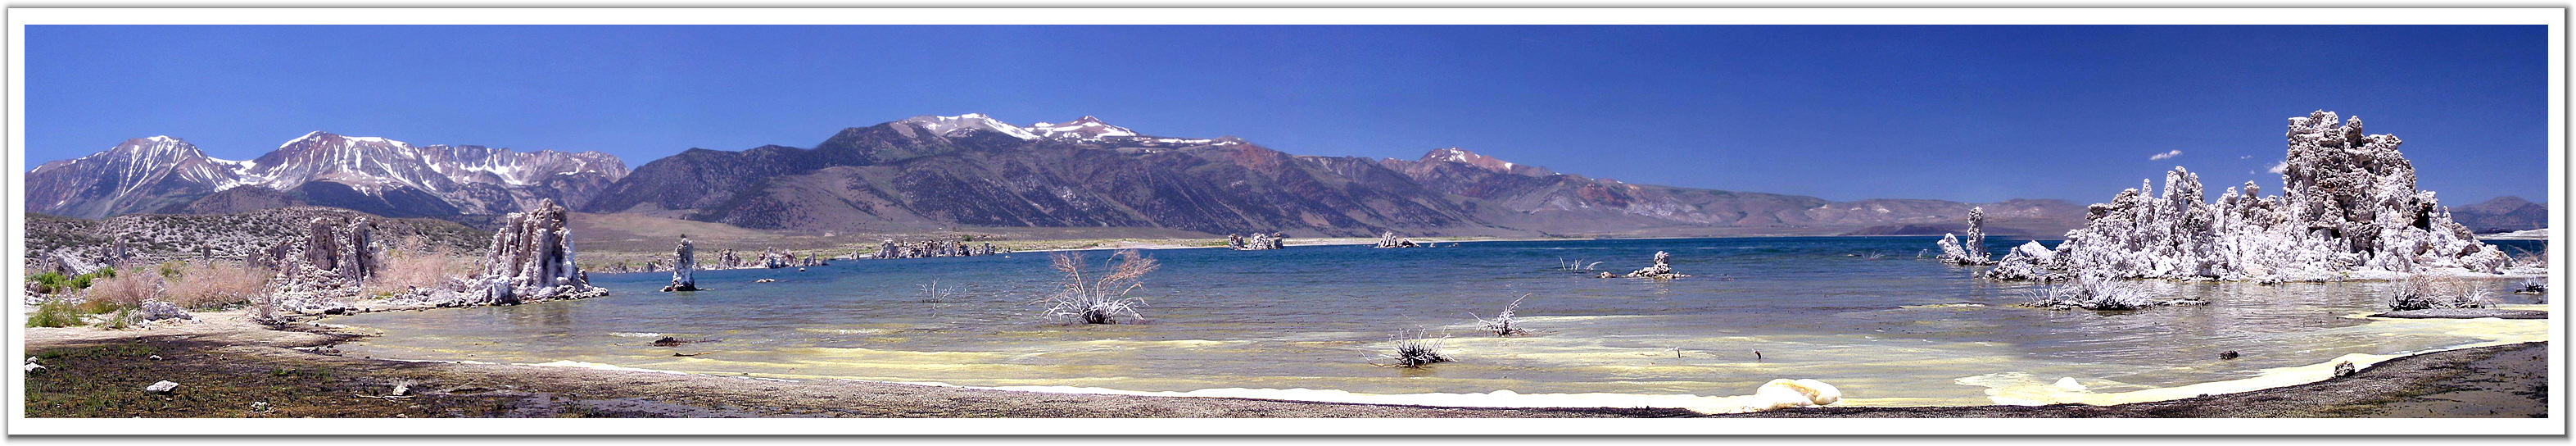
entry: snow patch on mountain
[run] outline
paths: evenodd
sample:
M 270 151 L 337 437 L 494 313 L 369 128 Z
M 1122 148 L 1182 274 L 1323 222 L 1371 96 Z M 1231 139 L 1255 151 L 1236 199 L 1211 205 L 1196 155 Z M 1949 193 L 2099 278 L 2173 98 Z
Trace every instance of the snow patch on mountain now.
M 1092 116 L 1085 116 L 1076 120 L 1059 124 L 1055 123 L 1039 122 L 1028 128 L 1032 133 L 1049 138 L 1096 139 L 1108 137 L 1136 137 L 1142 135 L 1130 129 L 1108 124 Z
M 1476 153 L 1455 147 L 1432 150 L 1422 157 L 1422 161 L 1441 161 L 1465 164 L 1497 172 L 1512 173 L 1518 164 Z
M 999 121 L 980 113 L 969 113 L 957 116 L 941 116 L 927 115 L 910 118 L 903 121 L 914 124 L 934 134 L 945 136 L 956 131 L 969 129 L 995 132 L 1026 140 L 1042 139 L 1040 136 L 1023 128 Z

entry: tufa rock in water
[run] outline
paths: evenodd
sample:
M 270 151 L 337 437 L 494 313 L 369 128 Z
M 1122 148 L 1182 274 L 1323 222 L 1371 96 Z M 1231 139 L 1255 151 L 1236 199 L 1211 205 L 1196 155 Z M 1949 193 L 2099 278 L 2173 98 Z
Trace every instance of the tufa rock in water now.
M 1985 218 L 1982 207 L 1976 207 L 1971 210 L 1968 220 L 1967 239 L 1963 242 L 1952 234 L 1945 234 L 1943 239 L 1936 243 L 1943 252 L 1939 257 L 1942 262 L 1960 265 L 1989 265 L 1997 263 L 1989 256 L 1986 250 L 1982 228 Z
M 606 290 L 588 284 L 586 275 L 575 266 L 573 244 L 567 228 L 566 209 L 549 199 L 540 201 L 536 208 L 504 217 L 502 227 L 496 232 L 481 264 L 483 268 L 472 282 L 481 285 L 482 301 L 498 304 L 514 304 L 548 300 L 594 297 L 606 294 Z
M 760 257 L 762 268 L 774 269 L 785 268 L 792 266 L 794 257 L 789 253 L 772 248 L 765 249 Z
M 930 240 L 899 243 L 892 239 L 886 239 L 881 244 L 877 252 L 868 258 L 886 259 L 992 255 L 999 253 L 989 241 L 979 246 L 970 246 L 963 239 L 941 240 Z M 822 265 L 817 257 L 815 265 Z M 861 257 L 854 254 L 853 259 Z
M 2109 203 L 2091 205 L 2088 225 L 2069 232 L 2052 256 L 2007 256 L 2006 265 L 1986 272 L 1991 279 L 2048 280 L 2097 272 L 2119 278 L 2197 279 L 2273 282 L 2387 278 L 2416 273 L 2500 273 L 2511 260 L 2498 249 L 2482 243 L 2437 203 L 2434 192 L 2417 190 L 2414 169 L 2398 150 L 2400 139 L 2390 135 L 2365 135 L 2360 118 L 2338 123 L 2335 113 L 2319 111 L 2290 121 L 2286 159 L 2280 171 L 2286 188 L 2282 195 L 2265 197 L 2254 183 L 2226 190 L 2214 202 L 2208 201 L 2198 177 L 2180 166 L 2169 172 L 2160 196 L 2148 184 L 2121 192 Z
M 1400 237 L 1391 231 L 1386 231 L 1381 236 L 1378 241 L 1374 246 L 1376 248 L 1404 248 L 1419 247 L 1420 245 L 1412 241 L 1408 238 Z
M 1995 267 L 1986 271 L 1988 277 L 2003 279 L 2027 279 L 2051 281 L 2064 281 L 2074 278 L 2071 274 L 2062 272 L 2065 268 L 2054 251 L 2037 241 L 2029 241 L 2010 250 L 2002 259 L 1995 263 Z
M 1688 277 L 1688 275 L 1676 273 L 1672 269 L 1669 264 L 1670 255 L 1663 251 L 1658 251 L 1653 257 L 1653 264 L 1627 274 L 1623 277 L 1634 278 L 1670 279 Z M 1605 272 L 1601 277 L 1609 278 L 1609 273 Z
M 694 246 L 683 233 L 675 252 L 675 260 L 673 264 L 671 283 L 662 290 L 666 292 L 685 291 L 693 291 L 697 290 L 694 279 L 694 272 L 696 268 L 696 262 L 694 254 Z
M 1260 250 L 1283 249 L 1286 236 L 1282 233 L 1260 233 L 1256 232 L 1248 239 L 1239 235 L 1229 235 L 1229 248 L 1236 250 Z

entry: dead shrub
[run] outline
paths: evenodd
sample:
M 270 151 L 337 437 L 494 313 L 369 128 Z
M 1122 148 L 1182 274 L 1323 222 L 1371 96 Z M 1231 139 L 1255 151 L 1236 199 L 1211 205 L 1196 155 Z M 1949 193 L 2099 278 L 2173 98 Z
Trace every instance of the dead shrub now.
M 1087 324 L 1116 324 L 1116 317 L 1122 313 L 1131 318 L 1143 319 L 1134 309 L 1144 305 L 1143 300 L 1126 296 L 1141 286 L 1145 275 L 1159 268 L 1157 260 L 1141 256 L 1136 250 L 1122 250 L 1115 253 L 1108 273 L 1097 278 L 1089 277 L 1084 270 L 1083 254 L 1076 252 L 1059 252 L 1052 255 L 1052 266 L 1065 275 L 1060 290 L 1042 301 L 1050 305 L 1046 312 L 1047 316 L 1071 319 Z
M 173 304 L 192 309 L 217 308 L 246 303 L 263 292 L 272 276 L 271 272 L 231 262 L 193 261 L 182 265 L 175 276 L 167 285 L 166 299 Z
M 2436 309 L 2484 308 L 2498 302 L 2491 291 L 2477 284 L 2455 278 L 2418 274 L 2398 282 L 2389 302 L 2390 309 L 2398 311 Z
M 164 280 L 160 275 L 144 273 L 135 273 L 95 279 L 90 287 L 84 291 L 83 307 L 96 313 L 111 312 L 118 308 L 137 308 L 145 301 L 161 299 L 164 295 Z
M 441 288 L 460 278 L 470 263 L 435 246 L 430 245 L 421 237 L 410 237 L 386 249 L 384 266 L 361 287 L 364 295 L 375 296 L 409 293 L 419 290 Z

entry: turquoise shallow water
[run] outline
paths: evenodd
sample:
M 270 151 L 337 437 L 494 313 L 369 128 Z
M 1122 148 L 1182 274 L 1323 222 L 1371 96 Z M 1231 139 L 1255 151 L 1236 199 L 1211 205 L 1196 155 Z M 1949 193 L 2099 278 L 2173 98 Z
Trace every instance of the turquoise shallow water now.
M 2285 284 L 2156 283 L 2157 294 L 2208 299 L 2213 305 L 2110 313 L 2015 308 L 2026 285 L 1975 280 L 1969 270 L 1921 258 L 1932 237 L 1621 240 L 1462 243 L 1427 249 L 1376 249 L 1358 246 L 1300 247 L 1274 251 L 1146 250 L 1164 265 L 1140 291 L 1146 323 L 1084 327 L 1046 319 L 1035 301 L 1055 288 L 1045 252 L 988 257 L 844 261 L 811 269 L 700 271 L 703 292 L 659 293 L 667 274 L 594 274 L 610 297 L 516 306 L 366 314 L 326 320 L 381 331 L 384 335 L 343 347 L 354 355 L 388 358 L 532 363 L 575 361 L 641 368 L 799 378 L 825 377 L 988 386 L 1074 386 L 1143 391 L 1181 391 L 1212 388 L 1313 388 L 1369 393 L 1482 392 L 1740 395 L 1773 378 L 1814 378 L 1833 384 L 1858 401 L 1891 404 L 1988 404 L 1987 387 L 1961 378 L 2021 374 L 2048 380 L 2068 376 L 2096 391 L 2110 392 L 2252 377 L 2265 368 L 2316 364 L 2349 353 L 2399 353 L 2478 342 L 2477 336 L 2392 326 L 2349 316 L 2378 309 L 2385 283 Z M 1420 370 L 1380 366 L 1397 330 L 1446 332 L 1446 348 L 1458 361 Z M 1575 260 L 1620 272 L 1644 266 L 1657 250 L 1673 253 L 1675 269 L 1698 277 L 1667 281 L 1592 278 L 1560 267 Z M 1471 314 L 1488 317 L 1522 295 L 1521 323 L 1531 334 L 1500 339 L 1475 330 Z M 674 348 L 648 345 L 661 335 L 703 341 Z M 948 294 L 932 299 L 919 288 L 934 281 Z M 1997 240 L 1996 253 L 2019 242 Z M 2229 349 L 2243 358 L 2218 360 Z

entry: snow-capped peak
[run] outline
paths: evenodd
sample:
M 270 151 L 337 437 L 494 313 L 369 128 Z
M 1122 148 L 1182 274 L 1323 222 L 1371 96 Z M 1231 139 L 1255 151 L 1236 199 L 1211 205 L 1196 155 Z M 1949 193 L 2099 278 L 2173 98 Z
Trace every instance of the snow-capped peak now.
M 1468 164 L 1508 172 L 1516 164 L 1454 147 L 1449 148 L 1436 149 L 1428 153 L 1423 157 L 1423 161 L 1431 161 L 1436 160 Z
M 968 113 L 957 116 L 939 116 L 927 115 L 910 118 L 903 121 L 913 123 L 934 134 L 945 135 L 953 131 L 964 129 L 973 129 L 997 132 L 1026 140 L 1040 139 L 1039 135 L 1033 134 L 1026 129 L 1005 123 L 980 113 Z
M 328 136 L 338 136 L 326 132 L 317 130 L 309 132 L 305 135 L 292 139 L 280 145 L 278 149 L 283 149 L 308 140 L 318 140 Z
M 1521 165 L 1455 147 L 1432 150 L 1424 155 L 1418 162 L 1448 162 L 1468 165 L 1495 172 L 1534 176 L 1554 175 L 1553 171 L 1536 166 Z
M 1076 120 L 1059 124 L 1040 122 L 1028 128 L 1033 132 L 1047 138 L 1063 138 L 1092 139 L 1104 137 L 1133 137 L 1141 135 L 1129 129 L 1108 124 L 1093 116 L 1084 116 Z
M 280 145 L 279 149 L 285 149 L 309 141 L 326 144 L 330 141 L 336 139 L 347 143 L 358 144 L 385 145 L 408 148 L 409 144 L 404 142 L 380 137 L 357 137 L 334 134 L 326 131 L 313 131 Z

